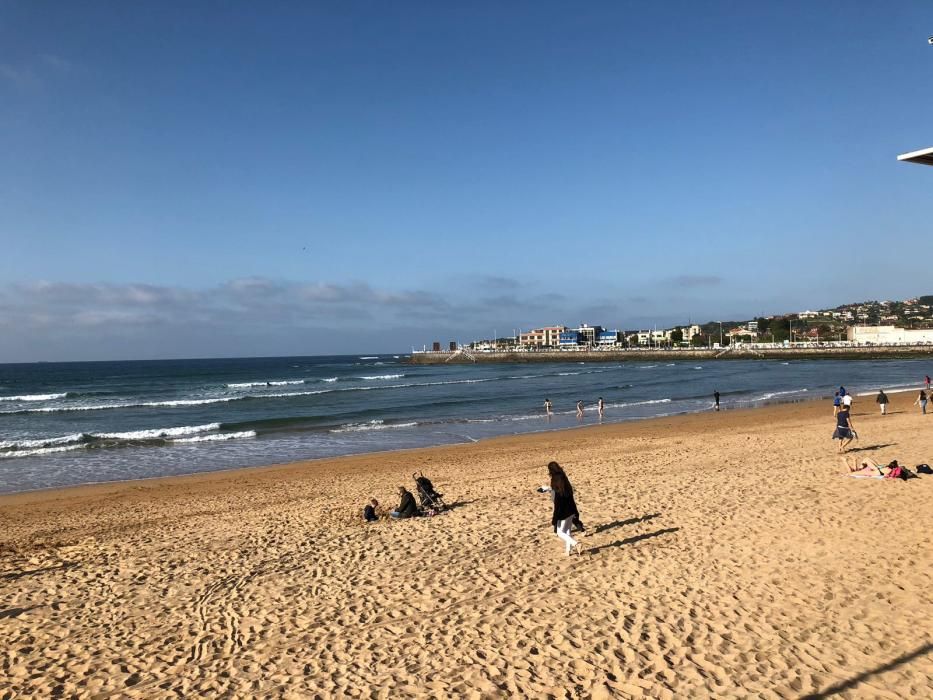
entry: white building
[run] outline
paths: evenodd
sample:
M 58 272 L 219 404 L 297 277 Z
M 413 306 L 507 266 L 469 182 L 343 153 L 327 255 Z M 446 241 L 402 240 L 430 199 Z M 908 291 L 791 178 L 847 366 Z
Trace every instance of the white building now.
M 699 325 L 694 324 L 687 327 L 683 327 L 681 330 L 683 335 L 683 342 L 690 343 L 694 337 L 701 334 L 701 329 Z
M 852 342 L 877 344 L 900 343 L 914 344 L 919 343 L 933 343 L 933 329 L 906 329 L 888 325 L 884 326 L 850 326 L 847 330 L 847 339 Z

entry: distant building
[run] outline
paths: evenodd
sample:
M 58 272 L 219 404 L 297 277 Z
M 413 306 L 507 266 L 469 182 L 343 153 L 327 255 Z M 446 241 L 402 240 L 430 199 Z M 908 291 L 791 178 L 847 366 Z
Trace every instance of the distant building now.
M 695 336 L 701 335 L 701 330 L 700 325 L 694 324 L 689 326 L 688 326 L 681 329 L 683 336 L 683 342 L 688 343 L 692 341 Z
M 598 346 L 606 347 L 615 345 L 619 342 L 620 336 L 620 332 L 617 330 L 603 330 L 598 335 L 596 341 Z
M 596 345 L 599 334 L 604 330 L 601 326 L 591 326 L 582 322 L 579 328 L 575 329 L 580 337 L 580 344 L 587 345 Z
M 754 339 L 757 335 L 757 331 L 751 331 L 745 327 L 737 327 L 727 331 L 726 335 L 733 341 L 738 338 Z
M 519 345 L 527 347 L 558 347 L 560 343 L 560 334 L 568 329 L 564 326 L 552 326 L 532 330 L 526 333 L 520 334 Z
M 892 343 L 933 343 L 933 329 L 906 329 L 893 326 L 882 326 L 850 326 L 847 330 L 847 339 L 851 342 L 879 344 Z
M 565 330 L 559 333 L 559 339 L 558 343 L 560 348 L 565 348 L 576 347 L 582 344 L 580 333 L 576 330 Z

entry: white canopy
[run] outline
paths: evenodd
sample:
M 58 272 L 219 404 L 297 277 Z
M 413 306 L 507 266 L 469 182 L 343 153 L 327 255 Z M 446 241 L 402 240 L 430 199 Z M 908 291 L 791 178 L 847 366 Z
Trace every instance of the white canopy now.
M 897 160 L 902 161 L 911 162 L 920 164 L 933 165 L 933 147 L 899 155 Z

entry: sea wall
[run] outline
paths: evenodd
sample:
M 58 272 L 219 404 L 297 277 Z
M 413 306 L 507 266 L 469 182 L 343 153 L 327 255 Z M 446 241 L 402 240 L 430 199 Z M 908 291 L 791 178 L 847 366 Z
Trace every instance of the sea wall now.
M 407 362 L 411 364 L 497 363 L 574 362 L 665 361 L 776 359 L 913 359 L 926 357 L 933 358 L 933 345 L 920 346 L 872 347 L 800 347 L 756 349 L 735 348 L 731 349 L 688 348 L 663 350 L 651 349 L 622 349 L 606 351 L 546 351 L 524 352 L 480 352 L 467 354 L 459 352 L 415 352 Z

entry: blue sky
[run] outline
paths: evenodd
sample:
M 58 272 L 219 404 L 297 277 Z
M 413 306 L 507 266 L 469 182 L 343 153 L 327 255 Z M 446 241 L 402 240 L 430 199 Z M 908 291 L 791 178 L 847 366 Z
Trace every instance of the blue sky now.
M 542 324 L 587 322 L 629 328 L 786 312 L 871 298 L 899 298 L 932 292 L 929 238 L 933 169 L 896 162 L 897 153 L 933 145 L 933 45 L 933 2 L 865 2 L 321 3 L 58 3 L 0 0 L 0 361 L 399 351 L 435 340 L 470 339 Z

